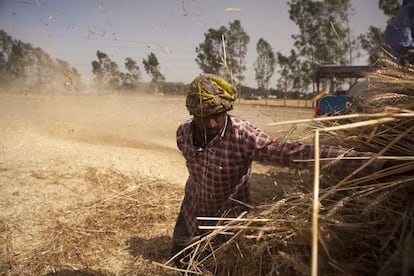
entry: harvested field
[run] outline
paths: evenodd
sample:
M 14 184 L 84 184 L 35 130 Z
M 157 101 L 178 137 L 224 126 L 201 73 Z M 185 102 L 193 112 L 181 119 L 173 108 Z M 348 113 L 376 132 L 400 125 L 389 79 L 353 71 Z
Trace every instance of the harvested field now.
M 16 95 L 0 94 L 0 275 L 177 275 L 175 271 L 159 266 L 168 260 L 172 231 L 183 194 L 183 186 L 187 175 L 184 162 L 175 145 L 175 131 L 179 123 L 188 118 L 182 97 L 164 97 L 108 95 L 104 96 L 88 95 Z M 255 164 L 252 187 L 255 203 L 259 204 L 283 198 L 302 178 L 297 172 L 282 168 Z M 313 109 L 278 108 L 239 103 L 232 113 L 250 120 L 273 135 L 284 135 L 288 129 L 290 136 L 300 137 L 302 131 L 289 125 L 268 128 L 267 123 L 312 117 Z

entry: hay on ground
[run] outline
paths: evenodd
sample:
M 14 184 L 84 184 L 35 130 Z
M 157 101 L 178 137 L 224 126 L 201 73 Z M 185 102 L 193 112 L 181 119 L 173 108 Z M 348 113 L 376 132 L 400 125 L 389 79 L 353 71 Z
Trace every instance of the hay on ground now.
M 1 256 L 0 269 L 8 275 L 85 275 L 106 275 L 147 275 L 147 273 L 162 275 L 177 275 L 172 271 L 163 269 L 153 264 L 152 261 L 161 262 L 168 260 L 172 234 L 165 229 L 171 229 L 175 219 L 180 200 L 180 189 L 174 189 L 172 185 L 161 180 L 146 179 L 140 176 L 136 179 L 111 170 L 100 173 L 99 178 L 102 185 L 116 177 L 121 190 L 104 196 L 100 199 L 61 210 L 57 210 L 42 219 L 45 223 L 44 228 L 28 248 L 32 248 L 28 251 L 11 254 L 9 242 L 13 240 L 5 235 L 0 235 L 5 240 L 1 242 Z M 7 232 L 7 221 L 0 221 L 0 230 Z

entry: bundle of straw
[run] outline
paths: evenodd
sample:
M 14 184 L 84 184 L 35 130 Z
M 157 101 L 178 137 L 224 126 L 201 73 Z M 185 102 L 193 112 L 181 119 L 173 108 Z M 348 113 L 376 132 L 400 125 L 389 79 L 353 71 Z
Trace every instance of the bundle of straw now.
M 384 67 L 367 75 L 370 85 L 364 92 L 363 97 L 360 97 L 361 101 L 357 105 L 352 108 L 353 111 L 367 113 L 381 112 L 386 107 L 392 106 L 393 107 L 401 107 L 412 110 L 414 109 L 414 67 L 402 67 L 392 62 L 383 59 Z
M 191 245 L 193 249 L 186 273 L 191 274 L 215 273 L 215 275 L 355 275 L 408 275 L 414 273 L 414 173 L 414 114 L 412 102 L 414 87 L 414 71 L 391 64 L 386 65 L 383 69 L 367 77 L 375 80 L 378 86 L 368 89 L 365 100 L 354 108 L 366 112 L 341 116 L 309 120 L 315 131 L 315 148 L 321 143 L 333 144 L 362 151 L 370 151 L 378 153 L 378 158 L 387 160 L 387 166 L 372 174 L 358 177 L 354 175 L 340 179 L 319 167 L 319 159 L 315 160 L 313 188 L 311 179 L 305 179 L 303 185 L 313 192 L 299 191 L 273 203 L 257 207 L 250 212 L 234 219 L 214 218 L 227 223 L 209 229 L 213 232 Z M 373 97 L 384 99 L 388 92 L 401 99 L 397 101 L 372 101 Z

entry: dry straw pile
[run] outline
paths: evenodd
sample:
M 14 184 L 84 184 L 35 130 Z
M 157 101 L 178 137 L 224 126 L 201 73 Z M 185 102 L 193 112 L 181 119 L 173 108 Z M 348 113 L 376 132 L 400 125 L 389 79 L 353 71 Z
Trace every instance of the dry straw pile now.
M 351 107 L 348 115 L 311 120 L 310 124 L 313 128 L 315 146 L 322 144 L 335 144 L 361 151 L 370 151 L 378 153 L 378 158 L 386 161 L 384 168 L 372 174 L 360 177 L 356 174 L 340 179 L 326 171 L 326 167 L 342 165 L 339 160 L 333 160 L 326 166 L 319 169 L 317 165 L 314 172 L 314 181 L 310 179 L 304 180 L 303 186 L 309 188 L 293 192 L 284 199 L 265 205 L 256 207 L 249 213 L 234 219 L 221 219 L 223 223 L 211 229 L 211 233 L 191 245 L 195 252 L 189 256 L 187 271 L 183 273 L 205 275 L 211 273 L 218 275 L 411 275 L 414 271 L 414 85 L 414 71 L 409 68 L 403 68 L 386 62 L 383 69 L 369 75 L 372 85 L 361 99 Z
M 140 176 L 130 176 L 116 170 L 109 169 L 104 171 L 96 170 L 88 172 L 87 176 L 92 183 L 102 187 L 103 191 L 112 190 L 112 192 L 102 192 L 102 196 L 89 202 L 80 203 L 70 208 L 55 210 L 48 214 L 42 214 L 42 218 L 33 218 L 43 222 L 43 229 L 30 241 L 23 247 L 28 249 L 20 252 L 14 247 L 16 224 L 5 218 L 0 218 L 0 275 L 92 276 L 125 275 L 176 275 L 175 271 L 167 271 L 159 266 L 152 264 L 150 260 L 161 262 L 168 260 L 172 233 L 165 231 L 172 228 L 181 197 L 180 190 L 162 180 L 150 179 Z

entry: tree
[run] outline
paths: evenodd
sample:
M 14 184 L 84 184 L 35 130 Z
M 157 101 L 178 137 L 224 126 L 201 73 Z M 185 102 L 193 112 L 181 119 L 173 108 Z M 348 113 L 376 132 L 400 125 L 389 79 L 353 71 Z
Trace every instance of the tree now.
M 11 45 L 6 46 L 5 57 L 7 58 L 2 62 L 5 62 L 5 69 L 11 80 L 22 80 L 29 86 L 40 88 L 45 84 L 50 84 L 50 80 L 51 73 L 55 74 L 56 70 L 56 64 L 47 53 L 46 53 L 40 48 L 34 48 L 31 44 L 16 40 L 9 39 L 8 41 Z
M 8 58 L 7 69 L 13 79 L 24 79 L 29 77 L 27 69 L 32 62 L 32 55 L 28 53 L 31 46 L 20 41 L 18 41 L 12 45 L 12 50 Z
M 398 0 L 379 0 L 379 4 L 378 5 L 379 7 L 389 19 L 396 15 L 399 11 L 401 8 L 400 1 Z
M 312 82 L 312 74 L 315 68 L 321 64 L 350 64 L 354 56 L 349 52 L 355 45 L 355 39 L 350 38 L 349 23 L 349 16 L 351 13 L 351 7 L 350 0 L 325 0 L 321 1 L 301 0 L 291 0 L 288 4 L 290 8 L 289 12 L 291 20 L 295 22 L 299 29 L 300 33 L 293 35 L 295 52 L 295 61 L 299 63 L 291 66 L 291 69 L 301 68 L 296 74 L 288 73 L 296 79 L 291 82 L 296 85 L 300 85 L 301 92 L 305 92 L 309 90 L 309 86 Z M 284 70 L 290 70 L 286 65 Z M 284 57 L 289 61 L 290 57 Z
M 265 91 L 265 97 L 267 102 L 268 88 L 269 82 L 274 73 L 275 69 L 275 56 L 273 52 L 272 48 L 268 42 L 261 38 L 260 38 L 256 46 L 256 50 L 258 54 L 257 60 L 254 64 L 255 74 L 255 78 L 258 84 L 258 88 Z
M 117 64 L 110 59 L 106 53 L 101 52 L 98 50 L 96 54 L 99 61 L 92 61 L 92 71 L 99 86 L 100 85 L 107 85 L 113 88 L 118 88 L 120 84 L 120 74 L 119 69 Z
M 78 91 L 81 85 L 81 76 L 79 72 L 78 72 L 76 68 L 70 67 L 69 63 L 63 60 L 57 59 L 56 58 L 57 66 L 57 71 L 62 72 L 64 77 L 65 77 L 64 82 L 65 87 L 68 88 L 73 88 Z
M 4 85 L 11 81 L 22 84 L 33 91 L 42 91 L 43 88 L 62 88 L 67 80 L 67 72 L 71 71 L 73 76 L 80 85 L 80 75 L 74 68 L 70 69 L 69 64 L 66 62 L 58 59 L 54 60 L 45 51 L 38 47 L 36 48 L 30 44 L 14 39 L 4 31 L 0 29 L 0 83 Z
M 308 86 L 309 79 L 300 77 L 303 71 L 307 71 L 310 69 L 303 67 L 309 65 L 309 63 L 303 63 L 299 62 L 299 57 L 295 50 L 291 49 L 290 56 L 285 56 L 278 52 L 277 55 L 277 63 L 280 68 L 279 72 L 280 76 L 279 80 L 277 82 L 277 86 L 278 90 L 285 94 L 285 98 L 287 97 L 287 93 L 298 93 L 303 92 L 302 88 Z
M 198 47 L 197 46 L 195 50 L 197 54 L 196 62 L 200 68 L 204 73 L 211 73 L 219 75 L 225 77 L 226 73 L 223 64 L 222 60 L 223 54 L 223 43 L 222 39 L 228 30 L 223 26 L 216 30 L 211 28 L 209 28 L 207 33 L 204 33 L 204 42 L 200 43 Z
M 346 53 L 348 45 L 346 45 L 346 35 L 350 32 L 346 25 L 350 4 L 349 0 L 326 0 L 322 2 L 316 2 L 309 0 L 292 0 L 289 4 L 290 8 L 289 12 L 291 21 L 292 19 L 299 28 L 301 34 L 293 35 L 294 45 L 298 51 L 299 55 L 304 57 L 308 60 L 315 63 L 342 64 L 346 63 Z
M 227 63 L 230 70 L 232 74 L 235 78 L 238 84 L 238 87 L 240 87 L 244 80 L 244 76 L 243 74 L 246 69 L 245 62 L 245 58 L 247 54 L 247 46 L 250 40 L 250 38 L 244 30 L 241 25 L 240 20 L 236 20 L 229 23 L 229 29 L 225 35 L 226 41 L 226 53 Z
M 389 46 L 386 45 L 384 39 L 384 31 L 374 26 L 370 26 L 368 32 L 365 34 L 361 34 L 358 38 L 360 42 L 362 48 L 368 55 L 368 61 L 371 65 L 375 63 L 380 59 L 386 57 L 386 51 L 390 52 L 389 51 Z M 379 7 L 389 19 L 390 19 L 398 13 L 401 8 L 398 0 L 379 0 Z
M 367 52 L 368 56 L 367 61 L 370 64 L 375 64 L 379 60 L 385 56 L 384 48 L 389 48 L 385 45 L 384 36 L 384 32 L 380 29 L 374 26 L 370 26 L 368 31 L 366 34 L 362 34 L 358 37 L 362 49 Z
M 150 80 L 154 83 L 157 83 L 161 81 L 165 81 L 165 77 L 161 74 L 158 60 L 156 56 L 152 51 L 147 57 L 147 60 L 143 59 L 143 63 L 146 73 L 152 76 L 152 80 Z
M 247 46 L 250 40 L 250 38 L 242 27 L 239 19 L 229 23 L 229 28 L 222 26 L 217 29 L 210 28 L 207 33 L 204 34 L 205 40 L 195 49 L 197 54 L 196 62 L 204 73 L 214 73 L 232 81 L 236 78 L 240 87 L 244 77 L 243 73 L 246 69 L 245 63 L 245 59 L 247 52 Z
M 12 37 L 8 35 L 5 31 L 1 30 L 0 31 L 0 82 L 4 83 L 7 79 L 9 79 L 8 64 L 9 57 L 12 51 L 12 47 L 13 43 Z
M 136 61 L 129 57 L 125 59 L 125 66 L 127 70 L 130 73 L 125 74 L 121 74 L 121 78 L 124 86 L 132 87 L 136 87 L 141 77 L 141 74 L 139 66 L 138 66 Z

